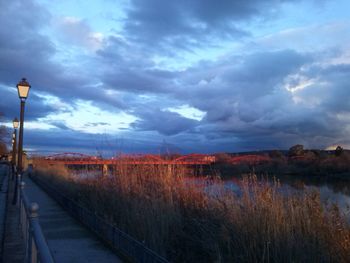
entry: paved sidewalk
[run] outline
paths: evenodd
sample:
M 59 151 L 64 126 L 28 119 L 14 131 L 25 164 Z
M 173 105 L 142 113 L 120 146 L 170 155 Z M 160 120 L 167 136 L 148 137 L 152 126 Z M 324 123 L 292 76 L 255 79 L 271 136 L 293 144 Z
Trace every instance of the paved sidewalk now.
M 18 202 L 16 206 L 12 204 L 12 201 L 14 193 L 14 187 L 15 181 L 10 178 L 11 171 L 9 166 L 2 164 L 1 167 L 2 173 L 6 175 L 5 180 L 2 187 L 5 192 L 6 197 L 5 199 L 7 204 L 5 210 L 6 212 L 4 229 L 3 246 L 3 252 L 2 259 L 4 263 L 10 262 L 13 263 L 23 263 L 25 256 L 25 249 L 23 237 L 20 229 L 19 218 L 19 209 Z
M 3 251 L 4 231 L 6 215 L 6 202 L 7 194 L 8 172 L 8 168 L 6 164 L 2 163 L 0 163 L 0 243 L 0 254 L 1 260 L 3 256 Z
M 6 206 L 7 188 L 8 178 L 7 174 L 8 172 L 8 168 L 6 164 L 0 163 L 0 243 L 0 257 L 2 257 L 3 253 L 3 248 L 4 230 L 6 215 Z
M 96 262 L 100 263 L 109 262 L 122 262 L 118 257 L 88 230 L 73 218 L 60 206 L 29 178 L 25 176 L 24 180 L 26 184 L 25 189 L 28 197 L 31 202 L 37 202 L 39 205 L 39 218 L 42 229 L 55 262 L 59 263 L 64 262 L 70 262 L 75 263 L 84 262 Z

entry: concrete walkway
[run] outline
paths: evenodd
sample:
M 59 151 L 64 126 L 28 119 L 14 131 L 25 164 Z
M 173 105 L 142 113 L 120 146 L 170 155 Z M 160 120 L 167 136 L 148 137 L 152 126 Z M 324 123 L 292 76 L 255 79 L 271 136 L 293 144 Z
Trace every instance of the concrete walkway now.
M 23 263 L 25 258 L 25 245 L 20 227 L 19 220 L 19 205 L 13 205 L 12 201 L 14 194 L 15 181 L 10 178 L 11 173 L 10 166 L 2 163 L 1 168 L 2 174 L 6 176 L 3 183 L 2 188 L 2 194 L 6 195 L 6 211 L 4 228 L 2 261 L 5 263 L 9 262 L 14 263 Z
M 8 168 L 6 164 L 0 163 L 0 245 L 0 256 L 2 259 L 3 251 L 4 229 L 5 225 L 6 213 L 6 202 L 7 194 L 8 172 Z
M 39 218 L 42 229 L 55 262 L 60 263 L 70 262 L 74 263 L 87 262 L 96 262 L 100 263 L 109 262 L 122 262 L 120 259 L 88 230 L 73 218 L 29 178 L 25 176 L 24 180 L 26 184 L 25 189 L 28 197 L 31 202 L 37 202 L 39 205 Z

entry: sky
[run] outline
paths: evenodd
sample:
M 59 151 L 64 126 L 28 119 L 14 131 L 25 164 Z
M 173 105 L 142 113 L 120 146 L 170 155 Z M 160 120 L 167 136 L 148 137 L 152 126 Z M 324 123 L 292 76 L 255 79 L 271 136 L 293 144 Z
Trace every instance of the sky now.
M 24 76 L 32 86 L 26 102 L 24 148 L 32 153 L 71 152 L 98 153 L 104 155 L 116 153 L 157 153 L 168 152 L 191 153 L 235 152 L 271 149 L 286 149 L 296 144 L 302 144 L 307 148 L 325 149 L 337 145 L 349 148 L 350 142 L 350 2 L 346 0 L 191 0 L 166 1 L 162 0 L 0 0 L 0 112 L 4 113 L 1 120 L 11 133 L 12 119 L 19 116 L 19 101 L 15 84 Z

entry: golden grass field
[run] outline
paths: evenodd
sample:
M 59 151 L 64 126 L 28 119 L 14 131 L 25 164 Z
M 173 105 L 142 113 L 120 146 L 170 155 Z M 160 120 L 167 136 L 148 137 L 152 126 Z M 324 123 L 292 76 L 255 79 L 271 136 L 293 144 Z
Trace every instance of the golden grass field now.
M 272 182 L 258 180 L 255 175 L 246 176 L 240 182 L 241 194 L 237 195 L 225 187 L 222 181 L 217 177 L 200 183 L 193 183 L 186 178 L 187 170 L 183 167 L 118 165 L 113 176 L 77 180 L 62 166 L 36 168 L 36 175 L 43 178 L 78 202 L 99 214 L 119 228 L 130 234 L 173 262 L 350 262 L 350 227 L 344 216 L 337 206 L 323 204 L 317 191 L 304 191 L 296 193 L 281 193 L 281 187 L 277 180 Z M 215 183 L 215 187 L 207 187 Z

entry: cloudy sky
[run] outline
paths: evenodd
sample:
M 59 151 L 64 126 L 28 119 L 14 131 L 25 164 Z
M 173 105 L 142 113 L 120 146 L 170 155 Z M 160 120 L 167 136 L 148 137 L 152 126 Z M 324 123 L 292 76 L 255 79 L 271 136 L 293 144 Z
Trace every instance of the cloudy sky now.
M 0 110 L 4 115 L 2 122 L 10 128 L 12 118 L 19 115 L 19 101 L 15 85 L 24 76 L 32 86 L 26 105 L 25 148 L 30 151 L 49 152 L 75 151 L 82 152 L 159 152 L 165 149 L 184 153 L 195 152 L 243 151 L 279 148 L 286 149 L 297 143 L 314 148 L 326 148 L 336 144 L 350 147 L 350 2 L 346 0 L 181 0 L 174 1 L 153 0 L 0 0 Z

